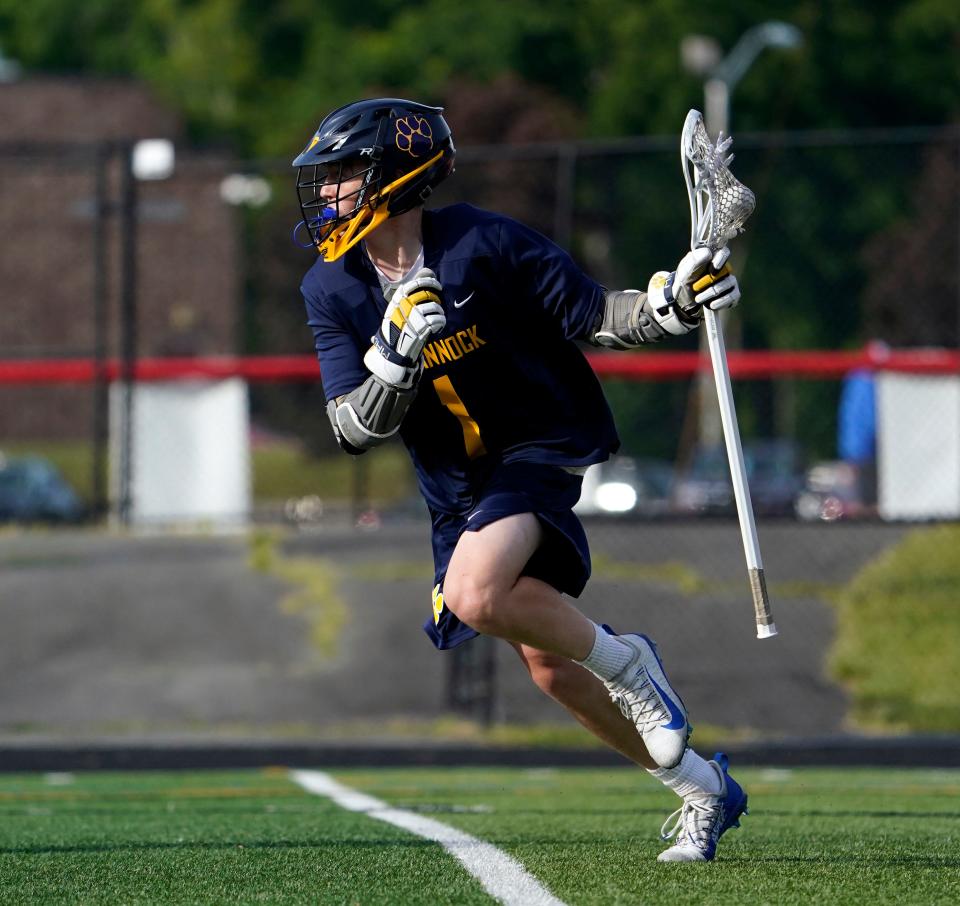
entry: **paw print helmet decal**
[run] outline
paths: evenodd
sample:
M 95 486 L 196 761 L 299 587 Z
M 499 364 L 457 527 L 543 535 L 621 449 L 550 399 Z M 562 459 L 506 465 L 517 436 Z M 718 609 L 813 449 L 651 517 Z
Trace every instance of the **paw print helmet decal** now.
M 401 151 L 405 151 L 415 158 L 419 158 L 429 153 L 433 148 L 432 129 L 429 122 L 425 117 L 413 115 L 396 120 L 396 132 L 395 141 L 397 146 Z
M 442 115 L 443 109 L 400 99 L 383 98 L 360 101 L 340 108 L 325 117 L 305 150 L 292 162 L 298 173 L 296 185 L 303 219 L 294 233 L 298 234 L 305 229 L 310 241 L 303 244 L 315 246 L 323 259 L 333 262 L 388 218 L 406 212 L 423 203 L 437 185 L 454 170 L 455 150 L 450 129 Z

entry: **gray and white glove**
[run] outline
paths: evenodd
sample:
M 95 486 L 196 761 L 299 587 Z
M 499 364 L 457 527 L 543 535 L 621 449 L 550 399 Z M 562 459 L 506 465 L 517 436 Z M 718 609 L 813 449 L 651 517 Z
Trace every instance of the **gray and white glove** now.
M 735 306 L 741 297 L 738 282 L 726 263 L 731 251 L 726 247 L 714 253 L 704 247 L 687 253 L 672 273 L 661 271 L 652 276 L 648 285 L 648 298 L 650 307 L 659 326 L 668 333 L 675 335 L 685 334 L 696 327 L 703 316 L 703 307 L 717 311 Z
M 394 293 L 386 309 L 380 330 L 371 339 L 372 345 L 364 356 L 364 365 L 388 386 L 400 390 L 407 390 L 414 386 L 421 371 L 421 354 L 424 346 L 431 336 L 442 331 L 447 322 L 441 303 L 442 288 L 433 271 L 422 267 L 414 277 L 399 286 Z

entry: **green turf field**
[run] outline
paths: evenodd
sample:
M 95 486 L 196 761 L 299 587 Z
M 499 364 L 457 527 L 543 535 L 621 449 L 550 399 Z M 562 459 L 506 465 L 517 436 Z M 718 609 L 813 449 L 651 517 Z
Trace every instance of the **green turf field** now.
M 457 827 L 511 855 L 566 904 L 927 904 L 960 902 L 960 771 L 807 770 L 734 770 L 751 795 L 751 814 L 723 839 L 718 861 L 708 865 L 658 865 L 658 830 L 675 800 L 641 772 L 630 769 L 429 769 L 332 771 L 338 781 L 393 805 Z M 246 772 L 102 773 L 67 775 L 0 775 L 0 901 L 4 904 L 83 903 L 164 903 L 473 904 L 494 902 L 452 856 L 436 844 L 361 813 L 347 811 L 294 785 L 285 769 Z

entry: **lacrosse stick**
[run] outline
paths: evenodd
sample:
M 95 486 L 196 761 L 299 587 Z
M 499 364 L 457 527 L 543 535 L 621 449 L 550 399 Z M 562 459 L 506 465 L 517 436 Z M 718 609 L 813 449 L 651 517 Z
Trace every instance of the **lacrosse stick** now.
M 704 247 L 715 253 L 741 232 L 756 203 L 753 193 L 733 176 L 729 169 L 733 155 L 726 156 L 733 140 L 719 134 L 716 146 L 711 143 L 699 111 L 690 110 L 686 118 L 681 139 L 681 160 L 689 197 L 691 217 L 691 250 Z M 770 608 L 734 403 L 721 323 L 717 313 L 704 306 L 704 317 L 714 377 L 718 395 L 723 430 L 754 606 L 758 638 L 768 638 L 778 634 Z

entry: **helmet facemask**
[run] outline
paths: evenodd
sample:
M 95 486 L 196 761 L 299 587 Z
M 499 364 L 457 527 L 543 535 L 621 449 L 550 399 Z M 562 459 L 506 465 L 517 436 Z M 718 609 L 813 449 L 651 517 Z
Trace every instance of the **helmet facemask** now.
M 391 216 L 409 210 L 413 205 L 407 204 L 399 211 L 390 202 L 403 187 L 442 158 L 442 150 L 421 165 L 383 186 L 383 168 L 377 162 L 358 159 L 301 167 L 298 172 L 297 189 L 303 221 L 319 254 L 328 261 L 334 260 Z M 322 197 L 321 188 L 336 185 L 336 196 Z M 345 213 L 339 213 L 345 203 L 350 209 Z M 359 186 L 353 186 L 353 179 L 360 179 Z M 428 188 L 423 194 L 424 199 L 430 193 Z M 344 182 L 350 182 L 351 186 L 344 188 Z
M 303 220 L 313 246 L 317 248 L 322 257 L 333 260 L 377 225 L 388 215 L 384 208 L 382 217 L 376 217 L 382 170 L 373 159 L 352 158 L 299 168 L 296 186 Z

